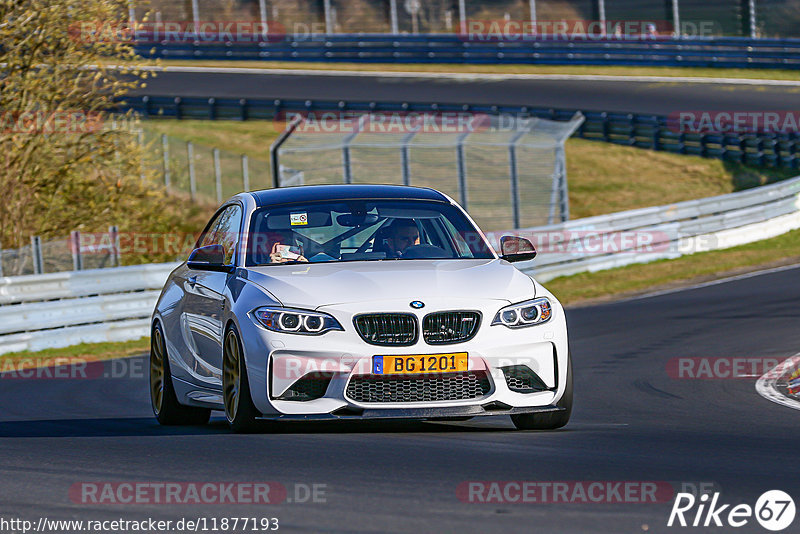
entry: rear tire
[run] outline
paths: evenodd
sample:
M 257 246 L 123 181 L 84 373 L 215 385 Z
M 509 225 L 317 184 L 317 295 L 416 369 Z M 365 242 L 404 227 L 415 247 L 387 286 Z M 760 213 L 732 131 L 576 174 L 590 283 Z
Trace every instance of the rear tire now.
M 160 324 L 156 323 L 153 328 L 151 336 L 150 369 L 150 388 L 151 404 L 155 417 L 161 425 L 173 426 L 178 425 L 202 425 L 207 424 L 210 418 L 211 409 L 186 406 L 180 404 L 177 399 L 172 380 L 165 344 L 164 336 Z
M 573 401 L 573 383 L 572 360 L 571 353 L 568 357 L 568 364 L 565 390 L 563 395 L 556 405 L 564 409 L 557 412 L 536 413 L 512 415 L 511 418 L 516 428 L 520 430 L 553 430 L 565 426 L 570 419 Z
M 246 366 L 241 343 L 235 327 L 231 325 L 227 330 L 223 350 L 223 394 L 226 418 L 232 430 L 237 433 L 249 433 L 255 431 L 258 425 L 257 417 L 261 415 L 255 407 L 252 400 Z

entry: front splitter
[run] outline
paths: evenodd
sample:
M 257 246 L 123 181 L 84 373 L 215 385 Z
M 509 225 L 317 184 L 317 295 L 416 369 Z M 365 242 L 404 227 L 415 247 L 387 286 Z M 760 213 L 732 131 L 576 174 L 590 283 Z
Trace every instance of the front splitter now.
M 484 405 L 429 408 L 393 408 L 365 409 L 353 407 L 346 407 L 327 414 L 283 414 L 258 418 L 264 420 L 308 421 L 315 420 L 399 419 L 424 420 L 434 419 L 439 420 L 454 418 L 458 419 L 467 417 L 500 416 L 535 413 L 546 413 L 563 411 L 564 408 L 554 405 L 527 407 L 513 407 L 499 403 L 491 403 Z

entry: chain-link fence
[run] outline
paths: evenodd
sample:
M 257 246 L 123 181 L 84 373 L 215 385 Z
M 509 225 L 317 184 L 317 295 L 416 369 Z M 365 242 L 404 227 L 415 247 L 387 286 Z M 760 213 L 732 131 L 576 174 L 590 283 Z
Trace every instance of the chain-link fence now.
M 31 244 L 15 249 L 0 250 L 0 276 L 14 276 L 99 268 L 115 267 L 120 265 L 119 254 L 119 235 L 116 227 L 112 225 L 107 233 L 97 233 L 89 234 L 90 239 L 82 239 L 80 232 L 74 231 L 69 237 L 44 241 L 35 235 L 31 239 Z
M 256 190 L 272 187 L 272 181 L 269 160 L 250 157 L 243 155 L 149 131 L 141 133 L 141 142 L 146 144 L 150 157 L 145 163 L 168 189 L 172 192 L 187 195 L 193 200 L 219 204 L 225 199 L 243 191 Z
M 168 0 L 135 1 L 130 16 L 141 22 L 145 17 L 152 22 L 204 22 L 251 21 L 269 24 L 272 32 L 302 35 L 341 33 L 382 33 L 401 34 L 458 32 L 462 22 L 471 21 L 613 21 L 655 22 L 659 28 L 677 28 L 681 35 L 699 36 L 800 37 L 800 3 L 790 0 L 472 0 L 187 0 L 183 2 Z
M 145 147 L 146 156 L 142 162 L 142 179 L 158 180 L 156 185 L 165 187 L 171 193 L 197 202 L 217 204 L 239 192 L 273 187 L 269 161 L 237 154 L 146 130 L 137 130 L 127 123 L 116 124 L 112 127 L 129 129 Z M 107 233 L 82 234 L 76 231 L 67 237 L 45 241 L 36 236 L 31 237 L 31 244 L 15 249 L 0 249 L 0 276 L 12 276 L 119 266 L 119 235 L 112 226 Z M 302 177 L 287 177 L 280 185 L 302 185 Z M 130 246 L 131 235 L 125 235 L 126 246 Z M 292 174 L 285 170 L 283 174 Z
M 568 219 L 567 185 L 564 142 L 584 121 L 580 113 L 570 121 L 556 121 L 508 115 L 483 115 L 465 112 L 420 114 L 407 113 L 339 114 L 297 114 L 292 122 L 293 132 L 276 151 L 281 170 L 281 181 L 300 178 L 306 184 L 347 183 L 378 183 L 432 187 L 456 199 L 485 230 L 501 230 L 560 222 Z

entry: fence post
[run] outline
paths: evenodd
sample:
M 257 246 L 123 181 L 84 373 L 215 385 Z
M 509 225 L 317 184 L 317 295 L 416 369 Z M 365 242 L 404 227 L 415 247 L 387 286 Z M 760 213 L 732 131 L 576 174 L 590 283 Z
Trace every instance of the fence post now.
M 679 0 L 672 0 L 672 14 L 674 30 L 673 33 L 676 38 L 680 38 L 682 34 L 680 24 Z
M 44 268 L 40 237 L 36 236 L 31 236 L 31 249 L 32 259 L 34 274 L 44 274 Z
M 466 8 L 465 4 L 465 0 L 459 0 L 458 6 L 459 8 L 459 26 L 461 35 L 466 35 L 467 33 Z
M 537 16 L 536 5 L 536 0 L 529 0 L 529 9 L 530 15 L 531 29 L 532 35 L 536 35 L 538 33 L 536 25 Z
M 200 18 L 198 0 L 192 0 L 192 5 L 193 27 L 193 33 L 197 34 Z
M 510 139 L 508 148 L 509 152 L 509 160 L 510 182 L 513 221 L 514 229 L 521 228 L 521 221 L 519 195 L 519 185 L 517 159 L 516 149 L 518 140 L 529 131 L 517 125 L 518 130 Z
M 331 5 L 331 0 L 324 0 L 324 13 L 325 21 L 326 35 L 334 34 L 332 22 Z
M 568 187 L 566 161 L 565 151 L 563 143 L 556 148 L 556 163 L 559 174 L 560 184 L 559 190 L 560 192 L 561 222 L 565 222 L 569 220 L 569 208 Z
M 756 4 L 755 0 L 744 0 L 747 2 L 748 14 L 747 20 L 748 22 L 749 37 L 752 39 L 757 39 L 757 29 L 756 8 Z
M 349 145 L 345 145 L 342 149 L 343 175 L 343 180 L 345 184 L 352 184 L 352 173 L 350 157 L 350 150 Z
M 462 207 L 467 211 L 468 199 L 466 168 L 464 150 L 464 140 L 471 132 L 467 131 L 460 134 L 457 139 L 457 166 L 459 189 L 459 201 Z
M 188 165 L 190 184 L 190 196 L 192 201 L 196 201 L 196 181 L 195 166 L 194 149 L 192 141 L 188 141 L 186 147 L 187 145 L 187 153 Z
M 268 22 L 266 6 L 266 0 L 259 0 L 259 4 L 260 18 L 262 26 L 262 35 L 265 39 L 268 35 Z
M 242 174 L 243 184 L 243 191 L 247 192 L 250 191 L 249 168 L 248 157 L 245 153 L 241 157 Z
M 70 246 L 72 254 L 73 262 L 73 270 L 78 271 L 83 270 L 82 257 L 80 241 L 80 231 L 75 230 L 71 232 L 70 237 Z
M 214 148 L 213 151 L 214 168 L 215 176 L 216 191 L 217 203 L 220 204 L 222 203 L 222 181 L 221 174 L 220 157 L 220 153 L 218 148 Z
M 292 121 L 278 137 L 273 143 L 270 148 L 270 159 L 271 169 L 273 188 L 278 188 L 281 186 L 280 181 L 280 173 L 279 150 L 282 145 L 294 131 L 299 124 L 303 119 L 303 115 L 297 114 L 292 120 Z M 276 102 L 276 114 L 277 112 L 277 100 Z
M 390 10 L 391 30 L 391 34 L 395 35 L 399 34 L 398 19 L 397 4 L 397 0 L 390 0 Z
M 597 0 L 597 5 L 598 17 L 601 27 L 602 35 L 606 35 L 606 21 L 605 0 Z
M 140 179 L 143 183 L 146 181 L 145 164 L 144 156 L 142 156 L 140 160 Z M 140 129 L 138 132 L 137 138 L 140 149 L 144 152 L 145 145 L 144 136 L 144 131 Z
M 111 243 L 110 258 L 112 267 L 117 267 L 120 265 L 119 236 L 118 227 L 114 225 L 108 228 L 109 235 Z
M 370 116 L 369 114 L 362 114 L 353 132 L 347 135 L 342 141 L 343 178 L 345 184 L 352 184 L 352 171 L 350 155 L 350 143 L 361 131 L 365 122 Z
M 171 184 L 171 179 L 169 165 L 169 146 L 168 139 L 166 134 L 162 134 L 161 139 L 162 143 L 163 163 L 163 167 L 164 183 L 166 188 L 169 189 Z
M 403 185 L 407 186 L 411 184 L 410 171 L 410 163 L 409 144 L 417 132 L 415 131 L 411 131 L 402 138 L 401 157 L 401 169 Z

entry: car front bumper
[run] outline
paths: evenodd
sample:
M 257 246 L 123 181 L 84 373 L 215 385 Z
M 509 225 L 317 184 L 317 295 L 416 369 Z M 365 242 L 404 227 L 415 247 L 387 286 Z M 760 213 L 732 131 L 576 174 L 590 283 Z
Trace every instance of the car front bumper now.
M 553 317 L 546 323 L 521 329 L 510 329 L 501 325 L 491 326 L 491 320 L 500 308 L 507 304 L 502 301 L 475 302 L 431 302 L 419 316 L 435 311 L 471 309 L 482 312 L 482 324 L 476 336 L 468 342 L 444 345 L 429 345 L 420 339 L 415 345 L 404 347 L 372 346 L 363 341 L 354 329 L 352 317 L 363 310 L 363 305 L 341 305 L 320 308 L 333 316 L 344 326 L 344 331 L 332 331 L 320 336 L 304 336 L 271 332 L 251 321 L 240 325 L 247 363 L 251 394 L 255 405 L 265 418 L 296 419 L 406 418 L 411 419 L 457 418 L 555 411 L 560 409 L 556 405 L 564 391 L 569 358 L 566 323 L 562 306 L 548 293 L 553 307 Z M 366 402 L 355 400 L 348 394 L 348 386 L 355 377 L 371 376 L 373 357 L 377 355 L 434 355 L 464 352 L 469 355 L 469 373 L 485 373 L 490 383 L 489 390 L 481 396 L 456 400 L 396 402 Z M 329 380 L 321 397 L 310 400 L 284 400 L 280 398 L 297 380 L 322 372 Z M 542 380 L 547 389 L 528 393 L 514 392 L 506 381 L 503 367 L 525 365 Z M 385 302 L 378 311 L 407 311 L 408 303 Z M 420 375 L 407 375 L 414 379 Z

